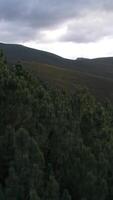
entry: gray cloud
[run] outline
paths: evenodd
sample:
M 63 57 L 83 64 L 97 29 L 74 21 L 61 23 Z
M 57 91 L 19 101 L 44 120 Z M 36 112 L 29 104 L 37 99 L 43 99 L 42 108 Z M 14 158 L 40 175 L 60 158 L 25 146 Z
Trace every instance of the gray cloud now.
M 83 43 L 94 42 L 103 38 L 108 37 L 110 37 L 109 38 L 113 36 L 113 25 L 112 27 L 113 12 L 108 12 L 110 13 L 104 12 L 106 11 L 101 12 L 101 16 L 99 11 L 95 12 L 87 13 L 86 14 L 79 18 L 79 20 L 73 20 L 68 26 L 67 32 L 60 38 L 61 41 L 74 42 L 79 43 Z
M 95 41 L 105 36 L 111 36 L 113 30 L 112 27 L 112 19 L 109 23 L 109 12 L 112 13 L 113 9 L 113 0 L 99 0 L 101 1 L 93 0 L 53 0 L 29 0 L 25 1 L 21 0 L 0 0 L 0 40 L 8 42 L 24 42 L 32 40 L 39 40 L 40 41 L 44 39 L 41 35 L 41 31 L 54 29 L 58 27 L 62 26 L 62 24 L 67 24 L 67 31 L 65 35 L 59 40 L 65 41 L 82 42 L 86 42 Z M 93 17 L 92 12 L 97 13 L 96 17 L 97 21 L 95 21 L 95 14 Z M 105 23 L 104 23 L 103 15 L 107 19 Z M 88 22 L 91 16 L 92 22 Z M 101 18 L 101 22 L 99 21 Z M 102 17 L 101 15 L 102 12 Z
M 13 22 L 16 21 L 20 22 L 21 21 L 22 23 L 33 27 L 33 26 L 41 28 L 48 26 L 53 26 L 58 24 L 72 17 L 75 17 L 78 12 L 77 9 L 79 6 L 79 4 L 75 2 L 77 1 L 71 0 L 71 4 L 69 0 L 64 1 L 56 0 L 57 1 L 45 0 L 36 0 L 38 1 L 33 0 L 29 0 L 25 1 L 21 0 L 9 0 L 11 1 L 5 0 L 0 0 L 0 5 L 1 3 L 0 10 L 0 19 L 6 20 L 8 21 L 12 20 Z

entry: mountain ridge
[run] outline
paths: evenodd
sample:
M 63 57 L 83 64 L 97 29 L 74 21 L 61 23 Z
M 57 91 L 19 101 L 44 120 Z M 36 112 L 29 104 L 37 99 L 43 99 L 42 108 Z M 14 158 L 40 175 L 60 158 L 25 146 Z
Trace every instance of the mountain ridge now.
M 34 62 L 44 64 L 46 64 L 58 67 L 74 70 L 85 73 L 89 73 L 95 75 L 101 76 L 109 78 L 113 78 L 113 57 L 107 57 L 90 59 L 84 58 L 79 58 L 75 60 L 67 59 L 59 56 L 52 53 L 27 47 L 22 45 L 14 44 L 8 44 L 0 43 L 0 49 L 4 49 L 3 50 L 7 58 L 7 60 L 10 64 L 10 62 L 14 64 L 19 61 L 24 62 Z
M 33 74 L 37 76 L 41 79 L 45 81 L 48 81 L 52 85 L 56 84 L 67 88 L 71 91 L 76 89 L 77 84 L 79 84 L 86 87 L 90 89 L 92 93 L 98 97 L 101 97 L 101 99 L 109 98 L 109 99 L 113 100 L 113 92 L 112 94 L 113 88 L 113 57 L 99 58 L 91 59 L 83 58 L 79 58 L 75 60 L 69 60 L 48 52 L 34 49 L 30 48 L 20 45 L 10 44 L 6 44 L 0 43 L 0 49 L 3 49 L 5 55 L 6 55 L 8 63 L 12 64 L 16 64 L 19 60 L 27 70 L 33 72 Z

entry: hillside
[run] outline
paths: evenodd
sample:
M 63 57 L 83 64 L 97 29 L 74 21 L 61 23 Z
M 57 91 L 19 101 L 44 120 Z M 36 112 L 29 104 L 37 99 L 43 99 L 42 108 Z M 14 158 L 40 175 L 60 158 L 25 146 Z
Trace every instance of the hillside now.
M 79 59 L 73 60 L 65 59 L 61 57 L 51 53 L 43 51 L 30 48 L 21 45 L 11 44 L 6 44 L 0 43 L 0 49 L 3 49 L 5 54 L 7 57 L 8 62 L 26 61 L 29 62 L 36 62 L 40 63 L 45 64 L 72 69 L 79 71 L 103 76 L 113 78 L 113 57 L 106 58 L 88 59 Z
M 113 194 L 112 190 L 113 186 L 113 165 L 112 161 L 113 153 L 113 107 L 108 103 L 104 104 L 98 103 L 92 95 L 87 90 L 79 89 L 72 94 L 68 93 L 61 89 L 56 87 L 51 88 L 42 81 L 36 79 L 19 64 L 11 67 L 4 62 L 4 56 L 0 53 L 0 138 L 0 200 L 85 200 L 113 200 Z M 50 66 L 47 66 L 47 73 L 55 73 L 57 79 L 59 76 L 58 68 L 53 68 L 49 71 Z M 61 71 L 61 77 L 63 81 L 63 74 Z
M 8 62 L 10 62 L 25 61 L 32 62 L 32 61 L 41 63 L 53 65 L 58 66 L 56 65 L 60 66 L 64 66 L 66 62 L 66 60 L 61 57 L 51 53 L 43 51 L 30 48 L 20 45 L 14 44 L 6 44 L 0 43 L 0 49 L 3 49 L 4 52 L 7 57 Z
M 113 58 L 107 58 L 87 59 L 79 58 L 75 60 L 71 60 L 62 58 L 62 57 L 43 51 L 32 49 L 21 45 L 7 44 L 0 44 L 0 48 L 3 49 L 9 63 L 16 63 L 17 61 L 21 61 L 25 67 L 27 69 L 31 71 L 37 76 L 41 79 L 55 85 L 62 86 L 67 89 L 72 91 L 73 90 L 74 91 L 78 85 L 84 86 L 89 88 L 93 94 L 102 99 L 108 98 L 109 99 L 113 100 Z
M 93 95 L 95 95 L 99 100 L 103 100 L 108 99 L 113 100 L 113 91 L 112 93 L 113 87 L 113 79 L 97 75 L 84 72 L 75 70 L 71 70 L 53 66 L 45 64 L 33 63 L 24 62 L 23 64 L 24 68 L 33 73 L 34 76 L 38 76 L 41 80 L 46 81 L 49 85 L 54 86 L 58 86 L 62 87 L 67 90 L 71 92 L 73 92 L 75 91 L 77 87 L 88 87 Z

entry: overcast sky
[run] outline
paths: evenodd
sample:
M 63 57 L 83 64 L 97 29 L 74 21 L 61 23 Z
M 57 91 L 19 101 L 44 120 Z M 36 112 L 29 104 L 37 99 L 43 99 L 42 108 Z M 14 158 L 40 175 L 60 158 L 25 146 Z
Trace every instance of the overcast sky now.
M 0 42 L 11 43 L 17 43 L 26 45 L 35 48 L 49 51 L 68 58 L 85 57 L 90 57 L 113 56 L 113 0 L 0 0 Z

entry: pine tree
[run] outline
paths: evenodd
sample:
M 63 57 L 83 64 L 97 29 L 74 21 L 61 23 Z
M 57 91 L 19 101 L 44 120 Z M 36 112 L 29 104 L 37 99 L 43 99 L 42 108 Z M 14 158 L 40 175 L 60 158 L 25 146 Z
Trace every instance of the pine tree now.
M 9 170 L 9 175 L 6 181 L 6 187 L 5 192 L 6 196 L 6 200 L 17 200 L 19 196 L 19 187 L 18 178 L 15 171 L 14 167 L 13 167 L 11 163 L 11 166 Z
M 7 61 L 6 62 L 6 57 L 4 55 L 3 50 L 0 50 L 0 67 L 4 65 L 6 65 Z
M 71 197 L 68 191 L 69 190 L 64 190 L 63 194 L 61 198 L 61 200 L 71 200 Z
M 30 196 L 29 200 L 42 200 L 40 198 L 34 189 L 33 188 L 30 192 Z
M 0 185 L 0 200 L 5 200 L 5 198 L 2 187 Z
M 48 200 L 59 200 L 59 185 L 55 178 L 53 177 L 55 176 L 50 176 L 48 182 L 47 181 L 47 186 L 45 192 L 45 196 L 44 194 L 45 198 L 43 199 Z

